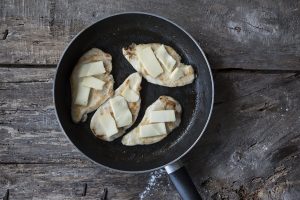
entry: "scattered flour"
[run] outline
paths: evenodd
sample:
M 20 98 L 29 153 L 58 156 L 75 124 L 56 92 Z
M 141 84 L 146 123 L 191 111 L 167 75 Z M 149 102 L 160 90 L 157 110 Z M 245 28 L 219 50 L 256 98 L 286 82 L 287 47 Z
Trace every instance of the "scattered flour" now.
M 160 169 L 150 173 L 150 176 L 147 182 L 147 185 L 142 193 L 139 194 L 139 196 L 140 200 L 144 199 L 146 197 L 151 196 L 151 191 L 157 189 L 157 188 L 160 184 L 159 183 L 159 179 L 164 175 L 165 171 L 164 169 Z

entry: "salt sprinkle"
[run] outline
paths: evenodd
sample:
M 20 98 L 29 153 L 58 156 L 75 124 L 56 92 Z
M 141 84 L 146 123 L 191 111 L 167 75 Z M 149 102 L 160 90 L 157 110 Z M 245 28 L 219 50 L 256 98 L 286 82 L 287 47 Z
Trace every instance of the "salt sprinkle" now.
M 159 186 L 158 180 L 157 179 L 161 178 L 164 173 L 164 170 L 162 169 L 160 169 L 156 171 L 150 173 L 150 176 L 148 180 L 147 185 L 142 193 L 139 194 L 139 196 L 140 200 L 144 199 L 146 197 L 152 195 L 150 194 L 151 190 L 152 190 L 157 186 Z

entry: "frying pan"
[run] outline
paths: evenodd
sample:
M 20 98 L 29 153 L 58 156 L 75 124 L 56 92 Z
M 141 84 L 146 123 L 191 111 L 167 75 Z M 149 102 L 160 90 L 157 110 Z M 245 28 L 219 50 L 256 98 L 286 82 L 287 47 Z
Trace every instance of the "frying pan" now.
M 144 13 L 134 12 L 132 13 L 123 13 L 107 17 L 95 23 L 79 33 L 70 43 L 62 55 L 58 65 L 54 83 L 54 99 L 57 117 L 62 128 L 69 139 L 81 152 L 97 164 L 116 170 L 126 172 L 146 172 L 164 167 L 169 175 L 171 180 L 183 199 L 200 199 L 200 196 L 185 169 L 179 161 L 197 142 L 202 135 L 208 123 L 212 111 L 214 94 L 213 80 L 209 64 L 203 52 L 197 43 L 189 34 L 176 24 L 160 16 Z M 71 92 L 69 79 L 72 71 L 77 61 L 85 52 L 94 47 L 98 48 L 112 55 L 112 61 L 113 67 L 112 74 L 115 80 L 114 89 L 119 86 L 129 74 L 135 72 L 133 68 L 122 55 L 121 49 L 133 43 L 151 43 L 156 42 L 172 46 L 182 58 L 182 62 L 193 66 L 197 76 L 193 83 L 182 87 L 171 88 L 155 85 L 143 80 L 141 94 L 142 103 L 138 119 L 132 127 L 133 129 L 141 120 L 147 107 L 151 104 L 161 95 L 168 95 L 179 101 L 183 108 L 181 125 L 164 139 L 156 144 L 130 147 L 122 145 L 120 138 L 112 142 L 102 141 L 93 135 L 89 127 L 89 123 L 93 113 L 89 113 L 87 122 L 76 124 L 71 121 Z

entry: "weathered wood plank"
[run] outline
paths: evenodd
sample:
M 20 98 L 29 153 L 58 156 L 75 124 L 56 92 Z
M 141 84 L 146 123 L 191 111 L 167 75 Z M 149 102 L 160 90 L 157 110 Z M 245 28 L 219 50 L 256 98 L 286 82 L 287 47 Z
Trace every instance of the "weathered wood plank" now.
M 241 1 L 235 0 L 228 2 L 220 1 L 184 1 L 174 0 L 170 2 L 156 0 L 152 1 L 125 0 L 121 1 L 103 1 L 90 0 L 83 2 L 78 0 L 72 1 L 52 0 L 42 1 L 30 0 L 26 1 L 22 0 L 11 1 L 3 0 L 0 4 L 0 32 L 3 38 L 0 42 L 0 63 L 39 64 L 56 64 L 62 51 L 71 38 L 86 26 L 108 15 L 120 12 L 131 11 L 141 11 L 155 13 L 166 17 L 181 25 L 196 38 L 208 55 L 213 68 L 234 68 L 257 69 L 300 70 L 300 22 L 299 1 L 270 0 L 262 1 Z
M 166 176 L 168 176 L 162 170 L 148 174 L 139 174 L 137 175 L 112 172 L 91 164 L 89 165 L 79 165 L 75 164 L 63 165 L 58 165 L 40 164 L 36 165 L 28 164 L 26 165 L 18 164 L 16 165 L 0 165 L 0 197 L 4 196 L 5 192 L 9 189 L 10 199 L 51 199 L 55 200 L 60 199 L 68 200 L 79 199 L 100 199 L 103 193 L 104 188 L 108 189 L 107 199 L 111 199 L 120 200 L 125 199 L 132 200 L 140 198 L 141 199 L 151 199 L 151 197 L 155 197 L 155 199 L 180 200 L 179 196 L 174 190 Z
M 52 96 L 53 78 L 55 69 L 22 69 L 1 68 L 1 78 L 0 89 L 1 93 L 0 100 L 0 128 L 1 162 L 33 163 L 46 162 L 75 162 L 83 157 L 76 151 L 62 134 L 55 116 Z
M 236 199 L 298 199 L 300 186 L 300 171 L 299 167 L 300 159 L 300 95 L 298 91 L 300 80 L 300 73 L 274 74 L 270 73 L 240 72 L 234 73 L 215 73 L 216 93 L 216 98 L 213 116 L 207 132 L 187 157 L 190 170 L 197 183 L 201 182 L 207 195 L 215 198 Z
M 298 91 L 300 84 L 300 78 L 299 73 L 286 73 L 282 74 L 235 71 L 230 73 L 219 72 L 215 73 L 216 91 L 215 107 L 211 122 L 205 135 L 186 158 L 187 165 L 197 186 L 203 195 L 209 199 L 227 198 L 232 199 L 246 198 L 278 199 L 282 198 L 293 199 L 299 195 L 300 183 L 299 157 L 300 149 L 300 95 Z M 175 193 L 171 186 L 166 186 L 168 182 L 166 175 L 162 172 L 158 173 L 160 186 L 149 186 L 151 178 L 149 174 L 136 176 L 107 171 L 90 162 L 78 152 L 67 140 L 61 132 L 55 118 L 51 92 L 54 73 L 54 69 L 24 68 L 0 68 L 0 166 L 2 174 L 0 174 L 0 195 L 4 196 L 6 189 L 11 189 L 11 193 L 18 199 L 22 196 L 39 198 L 43 197 L 67 199 L 77 196 L 74 190 L 75 184 L 91 183 L 91 193 L 87 193 L 92 199 L 99 195 L 104 183 L 108 183 L 109 190 L 113 190 L 112 195 L 115 199 L 134 199 L 143 193 L 146 199 L 151 197 L 172 198 Z M 148 186 L 153 189 L 146 190 Z

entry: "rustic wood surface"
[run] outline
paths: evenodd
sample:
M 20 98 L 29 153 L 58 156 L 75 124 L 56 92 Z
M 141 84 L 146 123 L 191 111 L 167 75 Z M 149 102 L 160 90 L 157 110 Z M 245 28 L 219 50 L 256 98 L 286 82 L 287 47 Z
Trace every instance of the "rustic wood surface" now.
M 211 122 L 203 138 L 186 158 L 187 165 L 198 188 L 205 197 L 215 199 L 225 198 L 234 199 L 246 199 L 250 197 L 266 199 L 294 199 L 299 195 L 300 183 L 299 157 L 300 129 L 300 95 L 297 91 L 300 86 L 300 73 L 283 73 L 231 71 L 215 72 L 216 92 L 215 108 Z M 0 88 L 1 92 L 0 103 L 1 112 L 0 117 L 0 159 L 0 194 L 4 195 L 8 188 L 12 199 L 32 198 L 43 199 L 68 199 L 81 198 L 83 189 L 87 184 L 86 199 L 100 198 L 103 188 L 108 188 L 109 199 L 136 199 L 140 197 L 144 199 L 180 199 L 170 184 L 164 171 L 135 175 L 113 172 L 102 168 L 89 161 L 76 150 L 67 140 L 61 132 L 55 117 L 51 93 L 55 68 L 0 68 Z
M 62 51 L 68 42 L 83 28 L 101 18 L 118 12 L 133 11 L 143 11 L 155 13 L 166 17 L 181 25 L 194 36 L 206 52 L 214 70 L 216 89 L 215 107 L 210 124 L 204 136 L 196 146 L 185 158 L 185 162 L 199 191 L 205 199 L 283 199 L 292 200 L 300 198 L 300 91 L 300 1 L 236 1 L 167 1 L 102 1 L 91 0 L 85 1 L 39 0 L 0 0 L 0 69 L 0 198 L 5 196 L 10 199 L 101 199 L 105 187 L 109 199 L 180 199 L 169 180 L 164 170 L 141 174 L 128 174 L 116 172 L 102 168 L 86 159 L 67 139 L 61 131 L 55 116 L 52 95 L 52 87 L 56 64 Z
M 8 0 L 0 0 L 0 30 L 2 37 L 0 48 L 0 63 L 56 64 L 65 46 L 77 33 L 88 25 L 106 16 L 120 12 L 133 11 L 149 12 L 161 15 L 174 21 L 182 26 L 196 38 L 210 58 L 213 68 L 273 69 L 300 70 L 300 1 L 269 0 L 259 1 L 244 1 L 232 0 L 228 2 L 220 0 L 214 1 L 194 1 L 190 0 L 186 1 L 175 0 L 167 1 L 156 0 L 150 1 L 130 0 L 116 1 L 76 0 L 72 1 L 56 0 L 18 0 L 14 1 Z

